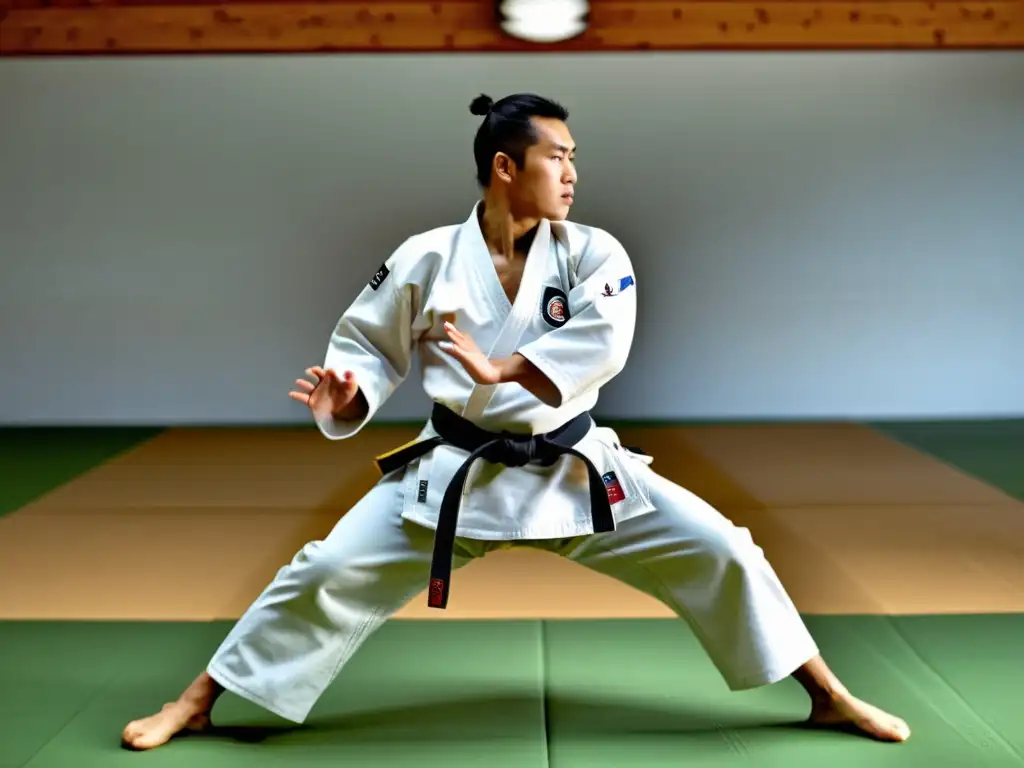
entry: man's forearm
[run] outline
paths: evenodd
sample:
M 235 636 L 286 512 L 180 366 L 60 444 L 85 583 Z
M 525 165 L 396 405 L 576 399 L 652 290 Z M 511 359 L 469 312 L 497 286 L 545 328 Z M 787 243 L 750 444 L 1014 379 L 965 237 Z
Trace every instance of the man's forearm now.
M 501 382 L 506 383 L 517 383 L 550 407 L 559 407 L 561 403 L 561 395 L 558 389 L 550 379 L 538 368 L 524 356 L 514 353 L 511 357 L 499 359 L 492 361 L 501 373 Z

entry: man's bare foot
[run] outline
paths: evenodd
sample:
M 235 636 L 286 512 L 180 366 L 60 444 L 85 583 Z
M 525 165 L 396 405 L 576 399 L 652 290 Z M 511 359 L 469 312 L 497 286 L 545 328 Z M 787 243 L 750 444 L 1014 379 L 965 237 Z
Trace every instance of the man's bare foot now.
M 199 731 L 209 726 L 210 722 L 208 714 L 191 712 L 186 702 L 180 701 L 166 704 L 159 713 L 130 723 L 124 728 L 122 742 L 125 747 L 136 750 L 145 750 L 160 746 L 182 731 Z
M 217 698 L 223 690 L 205 671 L 196 679 L 177 701 L 165 704 L 159 713 L 130 723 L 125 728 L 122 734 L 122 745 L 127 748 L 137 750 L 147 750 L 162 745 L 178 734 L 184 731 L 198 732 L 208 728 L 211 723 L 209 715 Z
M 910 729 L 904 721 L 846 693 L 836 696 L 815 700 L 809 721 L 813 725 L 857 732 L 880 741 L 895 742 L 905 741 L 910 735 Z

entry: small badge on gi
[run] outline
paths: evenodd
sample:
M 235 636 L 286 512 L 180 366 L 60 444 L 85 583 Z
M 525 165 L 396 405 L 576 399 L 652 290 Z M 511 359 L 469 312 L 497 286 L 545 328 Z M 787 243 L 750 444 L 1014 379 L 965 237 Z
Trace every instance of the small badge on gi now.
M 375 292 L 377 290 L 383 282 L 389 275 L 389 270 L 385 262 L 381 266 L 370 280 L 369 285 Z
M 542 315 L 545 321 L 553 327 L 558 328 L 564 325 L 569 320 L 569 313 L 567 296 L 560 288 L 549 286 L 545 288 L 542 300 Z
M 634 280 L 632 276 L 625 276 L 614 282 L 610 283 L 606 283 L 602 292 L 602 296 L 613 296 L 621 293 L 634 284 Z
M 625 494 L 615 472 L 607 472 L 602 478 L 606 487 L 609 503 L 614 504 L 625 500 Z

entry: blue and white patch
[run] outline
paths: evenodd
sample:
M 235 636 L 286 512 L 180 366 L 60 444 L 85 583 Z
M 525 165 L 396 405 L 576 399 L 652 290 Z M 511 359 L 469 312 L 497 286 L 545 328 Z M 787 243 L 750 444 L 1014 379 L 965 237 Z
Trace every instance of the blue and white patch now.
M 606 283 L 602 292 L 602 296 L 612 296 L 620 294 L 629 287 L 634 285 L 634 280 L 632 276 L 626 276 L 619 279 L 618 281 Z

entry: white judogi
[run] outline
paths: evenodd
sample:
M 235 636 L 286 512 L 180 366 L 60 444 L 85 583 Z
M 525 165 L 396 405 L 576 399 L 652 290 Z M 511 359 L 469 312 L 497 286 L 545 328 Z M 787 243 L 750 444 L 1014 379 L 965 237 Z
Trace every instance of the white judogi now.
M 618 240 L 600 229 L 564 222 L 539 224 L 514 305 L 509 303 L 495 271 L 474 210 L 462 225 L 439 228 L 408 239 L 385 263 L 344 314 L 332 335 L 324 367 L 353 372 L 370 406 L 366 419 L 357 423 L 322 422 L 317 426 L 332 440 L 356 435 L 411 371 L 414 350 L 418 350 L 427 395 L 487 430 L 546 433 L 595 406 L 599 388 L 623 369 L 635 327 L 637 289 L 630 259 Z M 653 472 L 649 459 L 622 448 L 613 430 L 595 426 L 575 447 L 590 458 L 616 491 L 609 494 L 617 530 L 593 534 L 587 473 L 579 460 L 566 455 L 551 467 L 508 468 L 479 462 L 467 481 L 459 517 L 453 570 L 499 547 L 523 545 L 547 549 L 624 582 L 662 601 L 688 622 L 731 689 L 741 689 L 782 680 L 818 651 L 771 567 L 745 530 L 734 526 L 703 500 Z M 309 542 L 279 574 L 232 629 L 207 669 L 222 686 L 288 719 L 301 722 L 350 657 L 376 628 L 426 587 L 440 502 L 450 479 L 468 454 L 445 444 L 405 468 L 386 475 L 337 525 L 324 541 Z M 563 397 L 558 407 L 549 407 L 518 385 L 476 386 L 456 360 L 440 349 L 446 320 L 452 322 L 492 358 L 524 354 L 554 382 Z M 421 436 L 435 434 L 428 421 Z
M 426 394 L 486 430 L 546 433 L 595 406 L 600 388 L 622 370 L 633 341 L 636 313 L 636 291 L 631 261 L 619 242 L 601 229 L 541 221 L 531 248 L 515 303 L 511 306 L 495 271 L 474 210 L 464 225 L 440 228 L 411 238 L 392 255 L 336 325 L 324 367 L 354 371 L 371 408 L 362 423 L 320 423 L 323 434 L 339 440 L 356 434 L 411 371 L 414 346 L 419 350 Z M 580 461 L 566 455 L 552 469 L 534 466 L 512 469 L 478 463 L 468 481 L 456 535 L 479 539 L 543 539 L 592 533 L 588 480 Z M 559 408 L 548 407 L 520 385 L 477 386 L 458 362 L 437 346 L 448 339 L 442 324 L 447 320 L 472 338 L 491 359 L 523 354 L 554 382 L 563 397 Z M 653 510 L 638 468 L 651 460 L 620 448 L 614 431 L 596 427 L 577 448 L 592 460 L 603 476 L 613 472 L 626 498 L 611 506 L 617 522 Z M 406 469 L 403 518 L 434 528 L 444 490 L 468 454 L 452 446 L 441 446 Z M 420 437 L 436 434 L 428 422 Z M 423 482 L 427 490 L 425 501 L 419 501 Z

